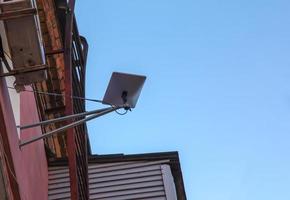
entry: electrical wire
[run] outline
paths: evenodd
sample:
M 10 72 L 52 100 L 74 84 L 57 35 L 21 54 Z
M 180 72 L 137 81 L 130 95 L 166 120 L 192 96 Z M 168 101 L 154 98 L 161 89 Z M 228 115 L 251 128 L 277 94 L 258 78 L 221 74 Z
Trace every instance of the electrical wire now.
M 7 52 L 3 50 L 4 54 L 8 57 L 11 62 L 12 60 L 12 59 Z
M 1 60 L 4 64 L 7 70 L 10 71 L 11 71 L 11 66 L 10 68 L 9 64 L 6 59 L 5 54 L 11 61 L 11 57 L 5 52 L 3 48 L 2 38 L 0 35 L 0 54 Z
M 103 101 L 94 99 L 81 97 L 77 96 L 67 96 L 64 94 L 58 93 L 44 92 L 36 90 L 29 90 L 25 89 L 22 91 L 35 93 L 39 94 L 44 95 L 56 96 L 69 97 L 73 99 L 76 99 L 81 100 L 94 102 L 101 103 L 106 103 L 104 102 Z M 10 89 L 16 90 L 14 89 L 16 88 L 8 86 L 9 90 Z
M 8 71 L 11 71 L 11 67 L 10 67 L 9 63 L 8 63 L 6 58 L 7 56 L 8 58 L 12 63 L 12 60 L 8 53 L 7 52 L 3 50 L 4 54 L 2 54 L 3 58 L 1 59 L 5 66 Z M 5 56 L 6 54 L 6 57 Z
M 7 58 L 2 58 L 2 62 L 3 62 L 6 68 L 9 72 L 12 70 L 9 64 L 6 59 Z
M 13 173 L 12 169 L 9 162 L 8 158 L 4 150 L 3 152 L 4 156 L 4 160 L 5 160 L 7 164 L 6 163 L 9 172 L 13 178 L 16 184 L 19 186 L 19 185 L 18 181 L 16 177 L 16 173 Z M 24 199 L 27 200 L 28 199 L 25 193 L 24 195 Z M 3 144 L 2 145 L 3 147 Z
M 44 95 L 59 96 L 66 97 L 66 95 L 58 93 L 45 92 L 34 90 L 30 90 L 24 89 L 25 92 L 30 92 L 39 94 Z M 70 98 L 75 99 L 87 101 L 91 101 L 91 102 L 107 104 L 111 106 L 114 106 L 108 103 L 102 102 L 104 101 L 94 99 L 86 98 L 75 96 L 69 96 Z M 125 112 L 122 113 L 116 110 L 114 111 L 119 115 L 124 115 L 128 113 L 128 111 L 126 108 Z M 10 86 L 7 86 L 7 88 L 15 90 L 15 88 Z
M 6 151 L 3 151 L 4 157 L 7 164 L 7 166 L 8 170 L 13 178 L 18 185 L 18 182 L 16 176 L 13 172 L 10 165 L 8 158 L 5 152 Z
M 10 165 L 8 157 L 6 154 L 4 149 L 2 149 L 3 151 L 2 150 L 4 157 L 4 162 L 5 162 L 8 169 L 8 174 L 9 172 L 16 183 L 18 186 L 19 184 L 16 177 L 15 173 L 13 171 L 11 166 Z M 0 140 L 0 144 L 3 148 L 4 146 L 3 147 L 2 137 Z

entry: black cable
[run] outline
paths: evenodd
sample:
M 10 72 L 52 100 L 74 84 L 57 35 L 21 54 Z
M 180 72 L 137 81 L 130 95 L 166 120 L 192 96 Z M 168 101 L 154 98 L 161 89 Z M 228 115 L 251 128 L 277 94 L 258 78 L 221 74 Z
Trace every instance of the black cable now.
M 11 71 L 11 69 L 6 59 L 5 55 L 5 53 L 10 60 L 11 60 L 11 59 L 5 51 L 4 51 L 2 42 L 2 38 L 0 35 L 0 55 L 1 59 L 3 62 L 5 66 L 8 71 Z
M 0 57 L 2 58 L 6 57 L 4 55 L 4 51 L 2 42 L 2 38 L 0 34 Z
M 123 113 L 121 113 L 116 110 L 115 111 L 116 113 L 120 115 L 124 115 L 127 114 L 128 110 L 124 110 L 126 111 Z
M 9 65 L 5 57 L 5 55 L 3 59 L 2 57 L 2 60 L 7 70 L 10 71 L 12 70 Z
M 12 62 L 12 58 L 10 56 L 7 52 L 3 50 L 4 54 L 8 57 L 11 62 Z

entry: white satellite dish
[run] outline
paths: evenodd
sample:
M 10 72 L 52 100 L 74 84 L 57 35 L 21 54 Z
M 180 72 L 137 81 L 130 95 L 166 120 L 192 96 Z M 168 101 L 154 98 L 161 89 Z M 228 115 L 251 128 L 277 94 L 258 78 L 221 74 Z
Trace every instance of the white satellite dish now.
M 103 99 L 103 103 L 112 105 L 117 106 L 123 106 L 126 104 L 127 109 L 128 108 L 133 108 L 135 107 L 141 92 L 143 86 L 146 79 L 146 76 L 136 75 L 117 72 L 113 72 L 110 81 Z
M 85 118 L 78 120 L 49 132 L 44 133 L 39 136 L 36 136 L 30 139 L 25 141 L 21 141 L 19 145 L 21 147 L 44 138 L 51 136 L 58 133 L 63 133 L 66 129 L 72 128 L 89 121 L 117 110 L 124 108 L 126 111 L 130 109 L 135 107 L 143 86 L 146 79 L 146 76 L 122 73 L 117 72 L 113 72 L 108 86 L 106 92 L 102 101 L 96 100 L 94 101 L 101 102 L 104 104 L 110 105 L 109 107 L 92 111 L 88 111 L 83 113 L 78 113 L 66 116 L 40 122 L 36 123 L 17 127 L 21 129 L 26 129 L 42 125 L 45 125 L 62 121 L 71 120 L 71 119 L 85 117 Z

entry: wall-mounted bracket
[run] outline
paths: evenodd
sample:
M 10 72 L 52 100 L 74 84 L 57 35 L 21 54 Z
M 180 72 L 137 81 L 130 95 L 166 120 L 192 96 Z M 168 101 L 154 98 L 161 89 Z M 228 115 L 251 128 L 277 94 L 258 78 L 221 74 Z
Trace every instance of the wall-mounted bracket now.
M 25 8 L 27 9 L 23 9 L 12 11 L 8 11 L 0 13 L 0 20 L 7 20 L 11 19 L 20 18 L 26 16 L 33 15 L 37 14 L 37 9 L 35 8 Z
M 26 73 L 28 73 L 40 71 L 48 69 L 48 66 L 46 65 L 36 65 L 34 66 L 14 69 L 6 73 L 0 73 L 0 77 L 14 76 Z
M 21 130 L 43 125 L 69 120 L 75 118 L 82 118 L 84 118 L 66 125 L 49 132 L 43 134 L 39 136 L 36 136 L 28 140 L 24 141 L 20 141 L 20 148 L 24 146 L 34 142 L 51 136 L 58 133 L 64 133 L 64 131 L 82 124 L 86 122 L 104 115 L 122 108 L 126 110 L 130 110 L 135 107 L 140 94 L 142 88 L 145 81 L 146 77 L 144 76 L 129 74 L 114 72 L 111 77 L 110 82 L 107 89 L 102 102 L 100 103 L 106 104 L 111 106 L 106 108 L 92 111 L 70 115 L 37 123 L 28 125 L 18 126 Z M 85 116 L 89 116 L 84 119 Z
M 42 139 L 46 138 L 58 133 L 63 133 L 68 129 L 75 127 L 93 119 L 100 117 L 104 115 L 112 112 L 124 107 L 125 106 L 114 106 L 103 109 L 101 109 L 89 112 L 81 113 L 63 117 L 46 121 L 44 121 L 39 123 L 23 126 L 19 126 L 18 128 L 22 129 L 35 127 L 36 126 L 63 121 L 74 118 L 84 117 L 82 116 L 90 115 L 90 116 L 80 120 L 74 122 L 57 129 L 54 130 L 43 134 L 39 136 L 36 136 L 31 139 L 24 141 L 20 141 L 19 146 L 20 148 L 24 146 L 39 140 Z

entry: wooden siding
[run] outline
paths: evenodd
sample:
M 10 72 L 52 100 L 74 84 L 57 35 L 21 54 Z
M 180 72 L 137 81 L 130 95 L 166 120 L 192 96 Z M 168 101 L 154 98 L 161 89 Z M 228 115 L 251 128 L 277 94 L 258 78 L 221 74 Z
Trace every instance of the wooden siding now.
M 163 166 L 168 166 L 169 160 L 162 160 L 158 161 L 139 161 L 121 162 L 101 164 L 99 163 L 93 163 L 89 164 L 89 188 L 90 200 L 128 200 L 132 199 L 161 200 L 176 200 L 176 198 L 169 197 L 165 187 L 165 179 L 164 174 L 166 174 L 163 170 L 168 168 Z M 67 167 L 59 166 L 49 167 L 49 200 L 70 199 L 69 173 Z M 172 183 L 174 186 L 173 179 L 172 179 Z
M 51 200 L 57 200 L 61 199 L 64 200 L 70 200 L 70 185 L 69 170 L 67 166 L 62 166 L 64 167 L 50 167 L 49 169 L 48 176 L 49 174 L 48 193 L 48 199 Z

